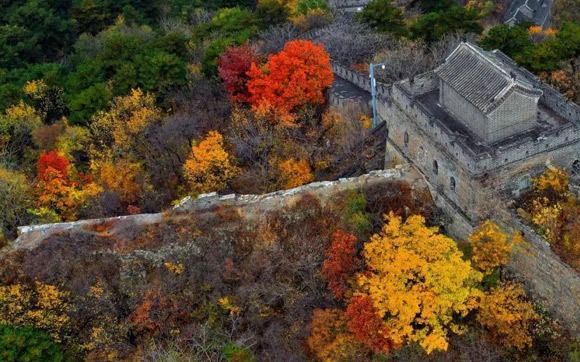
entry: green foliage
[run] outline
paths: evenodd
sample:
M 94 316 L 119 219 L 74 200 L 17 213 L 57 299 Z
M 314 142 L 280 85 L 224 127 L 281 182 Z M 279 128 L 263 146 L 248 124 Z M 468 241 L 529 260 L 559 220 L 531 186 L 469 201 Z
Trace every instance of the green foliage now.
M 469 9 L 459 6 L 454 6 L 449 9 L 444 11 L 428 13 L 418 18 L 416 22 L 410 28 L 412 37 L 416 39 L 421 38 L 428 43 L 432 43 L 442 38 L 445 34 L 455 32 L 475 33 L 477 34 L 481 33 L 483 29 L 479 22 L 479 15 L 477 11 L 473 9 Z
M 4 110 L 8 107 L 17 103 L 24 97 L 23 87 L 28 81 L 44 79 L 47 84 L 52 85 L 57 85 L 62 71 L 62 66 L 52 63 L 44 63 L 25 66 L 21 68 L 5 69 L 0 68 L 0 111 Z M 2 53 L 0 50 L 0 58 Z
M 202 61 L 202 73 L 208 77 L 215 77 L 217 74 L 217 60 L 223 53 L 228 46 L 236 46 L 241 45 L 257 32 L 260 21 L 254 13 L 244 8 L 237 7 L 233 8 L 225 8 L 218 11 L 208 24 L 203 24 L 196 29 L 198 39 L 212 39 L 206 49 Z
M 345 219 L 345 223 L 350 229 L 353 232 L 358 236 L 362 238 L 366 237 L 372 229 L 372 223 L 369 215 L 366 211 L 367 202 L 363 194 L 354 192 L 349 194 L 346 201 L 346 205 L 344 215 Z
M 64 357 L 58 345 L 55 344 L 47 333 L 36 330 L 31 327 L 17 327 L 0 325 L 0 360 L 7 362 L 56 362 L 63 361 Z
M 457 4 L 454 0 L 420 0 L 420 6 L 424 13 L 427 13 L 440 11 L 447 10 Z
M 222 352 L 227 362 L 253 362 L 256 360 L 252 353 L 248 348 L 242 347 L 230 342 L 223 347 Z
M 533 44 L 526 28 L 519 26 L 513 26 L 502 24 L 491 28 L 480 43 L 483 48 L 487 50 L 491 50 L 498 49 L 511 57 L 521 54 L 531 47 Z
M 161 99 L 173 88 L 185 84 L 186 78 L 187 38 L 182 35 L 173 33 L 161 35 L 146 27 L 128 26 L 122 23 L 114 26 L 95 36 L 82 36 L 75 46 L 72 68 L 65 81 L 71 121 L 77 124 L 86 124 L 96 112 L 105 108 L 113 97 L 127 94 L 132 89 L 137 88 L 154 93 Z
M 257 25 L 258 21 L 255 14 L 249 10 L 238 7 L 233 8 L 225 8 L 218 11 L 207 25 L 206 33 L 207 32 L 215 37 L 230 37 L 238 34 L 241 32 L 251 35 L 257 31 Z
M 66 2 L 55 0 L 46 1 L 42 0 L 12 1 L 9 5 L 2 5 L 2 11 L 0 15 L 0 24 L 8 24 L 0 32 L 0 50 L 6 50 L 8 55 L 7 60 L 8 64 L 0 64 L 0 66 L 18 66 L 29 62 L 49 60 L 53 60 L 66 53 L 68 47 L 72 44 L 73 38 L 71 21 L 68 16 L 65 6 Z
M 241 45 L 246 42 L 248 38 L 247 34 L 241 33 L 238 37 L 234 38 L 219 38 L 215 40 L 206 48 L 202 61 L 202 70 L 203 74 L 207 77 L 213 77 L 217 76 L 217 72 L 218 64 L 217 66 L 218 59 L 224 52 L 227 47 L 232 46 L 237 46 Z
M 482 280 L 482 285 L 485 290 L 489 290 L 498 286 L 501 280 L 501 276 L 500 269 L 496 268 L 489 274 L 484 275 L 483 279 Z
M 317 9 L 320 9 L 324 11 L 329 11 L 330 9 L 326 0 L 299 0 L 296 6 L 296 10 L 295 11 L 297 15 L 306 15 L 309 11 Z
M 580 55 L 580 23 L 574 22 L 566 22 L 559 31 L 556 37 L 546 40 L 532 47 L 527 48 L 524 52 L 515 56 L 516 61 L 527 68 L 536 72 L 557 70 L 560 62 Z
M 27 179 L 24 175 L 19 173 L 10 171 L 0 167 L 0 211 L 0 232 L 7 237 L 15 237 L 16 227 L 28 224 L 31 220 L 31 216 L 27 211 L 33 204 L 32 192 Z
M 406 32 L 403 18 L 403 14 L 400 9 L 393 5 L 392 0 L 372 0 L 358 15 L 361 21 L 378 30 L 378 31 L 392 33 L 401 35 Z
M 287 21 L 290 14 L 290 10 L 288 6 L 284 3 L 278 0 L 261 0 L 258 4 L 256 11 L 256 15 L 258 19 L 261 28 L 266 28 L 273 25 L 278 25 L 283 23 Z

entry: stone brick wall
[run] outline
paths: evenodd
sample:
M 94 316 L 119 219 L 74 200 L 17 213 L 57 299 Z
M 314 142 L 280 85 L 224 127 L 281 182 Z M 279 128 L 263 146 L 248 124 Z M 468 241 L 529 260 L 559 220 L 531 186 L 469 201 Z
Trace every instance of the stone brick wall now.
M 328 2 L 330 6 L 337 9 L 348 8 L 353 8 L 364 7 L 371 1 L 369 0 L 329 0 Z
M 387 106 L 379 108 L 381 117 L 386 122 L 389 130 L 389 149 L 395 151 L 399 157 L 410 160 L 421 171 L 436 190 L 445 195 L 454 203 L 462 206 L 454 211 L 464 213 L 466 218 L 471 219 L 463 210 L 473 210 L 476 202 L 473 190 L 480 187 L 471 176 L 468 170 L 464 169 L 457 160 L 457 155 L 451 153 L 449 149 L 437 142 L 433 142 L 431 133 L 434 126 L 429 126 L 429 120 L 420 112 L 415 113 L 412 107 L 405 108 L 405 104 L 401 105 L 396 99 Z
M 488 128 L 487 141 L 494 142 L 509 137 L 513 135 L 522 133 L 535 127 L 538 118 L 537 111 L 537 98 L 532 97 L 514 91 L 509 94 L 499 106 L 488 115 Z
M 323 206 L 332 201 L 336 195 L 351 190 L 361 190 L 369 186 L 397 181 L 406 181 L 413 185 L 413 189 L 418 191 L 427 187 L 421 177 L 416 172 L 400 168 L 394 169 L 374 171 L 358 177 L 340 179 L 336 181 L 317 182 L 287 190 L 283 190 L 261 195 L 239 195 L 235 194 L 221 195 L 214 193 L 200 195 L 195 199 L 189 197 L 184 199 L 174 208 L 162 213 L 133 215 L 101 219 L 83 220 L 74 222 L 26 226 L 18 228 L 19 237 L 14 243 L 14 248 L 34 248 L 45 239 L 54 234 L 74 229 L 91 230 L 96 229 L 99 225 L 114 224 L 111 233 L 129 228 L 133 225 L 148 225 L 158 223 L 171 216 L 183 213 L 200 213 L 213 210 L 218 206 L 237 206 L 245 209 L 247 215 L 262 215 L 264 210 L 275 210 L 296 201 L 298 197 L 310 193 L 315 195 Z
M 488 140 L 489 134 L 487 119 L 483 113 L 470 103 L 465 101 L 463 97 L 457 93 L 457 91 L 444 82 L 441 82 L 440 95 L 440 102 L 455 118 L 461 122 L 473 132 L 478 135 L 481 139 Z

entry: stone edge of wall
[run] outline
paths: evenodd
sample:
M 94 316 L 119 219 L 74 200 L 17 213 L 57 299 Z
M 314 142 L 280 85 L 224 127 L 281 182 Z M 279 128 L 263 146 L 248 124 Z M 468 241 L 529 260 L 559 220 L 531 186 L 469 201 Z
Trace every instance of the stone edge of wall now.
M 326 181 L 316 182 L 287 190 L 282 190 L 260 195 L 229 194 L 221 195 L 215 193 L 201 194 L 197 198 L 187 197 L 183 199 L 173 208 L 161 213 L 130 215 L 107 218 L 82 220 L 71 222 L 22 226 L 18 228 L 18 238 L 14 241 L 13 248 L 18 249 L 22 248 L 29 249 L 34 248 L 43 240 L 57 233 L 77 229 L 88 229 L 92 227 L 109 223 L 117 223 L 121 222 L 136 223 L 143 225 L 152 224 L 162 221 L 167 215 L 201 211 L 219 205 L 233 204 L 243 206 L 274 200 L 290 198 L 301 194 L 314 193 L 329 189 L 336 189 L 336 191 L 352 189 L 366 184 L 383 180 L 409 180 L 409 174 L 400 166 L 399 168 L 373 171 L 365 175 L 349 178 L 344 178 L 334 181 Z

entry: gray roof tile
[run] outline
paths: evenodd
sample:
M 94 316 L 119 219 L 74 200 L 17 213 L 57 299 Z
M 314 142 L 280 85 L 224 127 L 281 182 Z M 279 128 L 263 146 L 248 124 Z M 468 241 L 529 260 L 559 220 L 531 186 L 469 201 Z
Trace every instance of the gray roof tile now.
M 487 113 L 496 108 L 506 94 L 511 90 L 516 89 L 530 95 L 539 97 L 542 93 L 525 80 L 513 76 L 504 64 L 498 61 L 494 55 L 470 43 L 463 42 L 448 56 L 445 62 L 434 71 L 439 77 L 483 113 Z

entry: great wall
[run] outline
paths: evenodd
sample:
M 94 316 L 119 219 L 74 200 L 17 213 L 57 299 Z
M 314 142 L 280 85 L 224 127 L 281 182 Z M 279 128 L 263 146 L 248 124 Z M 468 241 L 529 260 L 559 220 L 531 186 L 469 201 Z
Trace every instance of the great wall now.
M 160 214 L 133 215 L 107 219 L 89 220 L 59 224 L 24 226 L 19 229 L 19 237 L 15 243 L 14 248 L 35 248 L 52 235 L 73 230 L 87 230 L 113 221 L 115 225 L 109 232 L 113 233 L 120 232 L 131 226 L 157 224 L 170 216 L 208 212 L 220 204 L 245 209 L 247 215 L 261 215 L 260 211 L 271 210 L 290 203 L 302 194 L 314 194 L 322 201 L 330 199 L 339 192 L 359 189 L 365 185 L 397 181 L 411 182 L 413 189 L 430 189 L 434 202 L 451 218 L 452 223 L 445 228 L 455 238 L 466 240 L 467 236 L 473 229 L 475 223 L 457 209 L 456 200 L 450 200 L 433 181 L 430 177 L 407 164 L 396 168 L 372 172 L 358 177 L 341 179 L 334 181 L 312 183 L 298 188 L 261 195 L 220 195 L 214 194 L 202 195 L 196 199 L 187 198 L 174 208 Z M 513 276 L 524 283 L 530 293 L 558 318 L 570 332 L 576 334 L 580 334 L 580 277 L 571 267 L 561 261 L 550 248 L 546 241 L 506 209 L 498 214 L 497 221 L 509 230 L 522 230 L 528 243 L 517 246 L 508 269 Z M 329 95 L 329 103 L 335 107 L 358 107 L 363 110 L 369 111 L 370 89 L 370 81 L 367 75 L 356 72 L 338 64 L 331 65 L 338 82 L 344 82 L 360 91 L 357 96 L 352 98 L 332 89 Z M 401 98 L 401 88 L 378 82 L 377 92 L 380 103 L 379 108 L 384 107 L 396 97 Z M 560 130 L 556 134 L 532 145 L 540 152 L 545 151 L 548 145 L 556 146 L 556 141 L 566 143 L 567 130 Z M 580 113 L 576 104 L 561 104 L 555 106 L 561 108 L 563 112 L 577 112 L 569 115 L 576 119 Z M 506 161 L 504 166 L 509 167 L 509 153 L 524 153 L 520 147 L 513 150 L 497 150 Z M 557 97 L 548 86 L 544 94 L 547 102 L 561 102 L 561 97 Z M 424 77 L 418 77 L 411 87 L 420 88 L 428 87 L 430 80 Z M 362 1 L 340 1 L 336 2 L 347 7 Z M 450 144 L 455 144 L 456 140 L 449 138 Z M 418 107 L 418 104 L 410 103 L 410 107 Z M 429 124 L 433 120 L 425 119 L 425 124 Z M 529 156 L 529 150 L 523 157 Z

